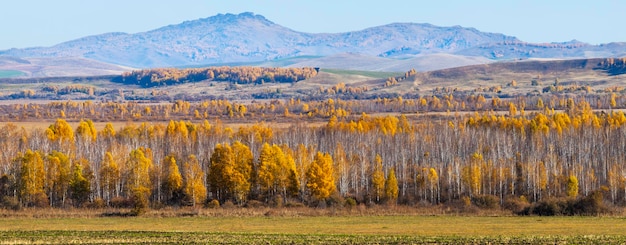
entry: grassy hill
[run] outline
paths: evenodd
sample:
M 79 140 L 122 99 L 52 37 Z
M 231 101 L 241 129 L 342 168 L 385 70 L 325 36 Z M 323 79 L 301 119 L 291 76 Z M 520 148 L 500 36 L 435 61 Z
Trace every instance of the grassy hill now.
M 427 72 L 381 72 L 334 69 L 321 69 L 316 76 L 293 83 L 238 84 L 226 81 L 214 81 L 208 80 L 174 85 L 145 88 L 138 85 L 123 84 L 114 82 L 116 76 L 95 76 L 85 77 L 77 76 L 46 78 L 0 79 L 0 88 L 4 89 L 0 95 L 1 99 L 80 99 L 103 100 L 120 99 L 122 94 L 125 100 L 155 100 L 159 101 L 180 99 L 191 100 L 199 100 L 221 98 L 240 100 L 285 98 L 320 99 L 335 97 L 348 99 L 353 98 L 391 97 L 399 95 L 410 97 L 452 93 L 459 95 L 481 94 L 502 97 L 551 93 L 585 93 L 622 92 L 626 86 L 626 66 L 623 59 L 581 59 L 577 60 L 532 60 L 475 65 Z M 82 86 L 83 92 L 93 87 L 94 95 L 73 93 L 51 96 L 49 91 L 54 87 L 61 89 L 72 86 Z
M 0 70 L 0 78 L 5 78 L 18 77 L 26 75 L 26 74 L 20 71 L 14 70 Z

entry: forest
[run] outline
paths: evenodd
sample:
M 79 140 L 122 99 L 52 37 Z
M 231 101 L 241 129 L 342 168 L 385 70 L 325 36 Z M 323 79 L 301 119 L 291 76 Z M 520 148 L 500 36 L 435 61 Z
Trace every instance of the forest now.
M 294 100 L 243 105 L 228 101 L 183 102 L 159 105 L 59 102 L 43 105 L 13 105 L 13 113 L 57 119 L 45 129 L 28 130 L 9 123 L 0 128 L 0 192 L 2 207 L 18 209 L 24 207 L 106 207 L 131 208 L 138 214 L 147 209 L 163 207 L 232 205 L 245 206 L 306 206 L 321 207 L 365 204 L 501 208 L 520 214 L 595 214 L 626 205 L 626 115 L 620 110 L 594 111 L 594 106 L 618 107 L 625 103 L 615 94 L 605 101 L 588 102 L 584 97 L 558 97 L 533 99 L 487 100 L 476 98 L 462 106 L 486 108 L 481 112 L 434 112 L 420 116 L 414 113 L 375 114 L 368 111 L 400 111 L 404 108 L 448 108 L 460 104 L 453 96 L 410 99 L 378 99 L 374 101 L 323 101 L 306 103 Z M 110 122 L 98 131 L 91 119 L 103 121 L 120 119 L 120 115 L 133 120 L 117 128 Z M 272 118 L 289 123 L 282 127 L 262 122 Z M 235 128 L 220 120 L 252 122 Z M 315 118 L 319 123 L 299 123 L 299 118 Z M 76 128 L 71 127 L 67 120 L 81 121 Z M 157 116 L 169 121 L 160 122 L 149 120 Z
M 253 84 L 274 83 L 293 83 L 313 77 L 317 74 L 318 70 L 314 68 L 272 68 L 250 67 L 209 67 L 207 68 L 192 68 L 186 69 L 166 68 L 139 70 L 130 72 L 126 72 L 120 76 L 112 79 L 115 82 L 133 85 L 139 85 L 143 87 L 150 87 L 172 85 L 183 83 L 206 81 L 210 81 L 231 82 L 237 84 Z

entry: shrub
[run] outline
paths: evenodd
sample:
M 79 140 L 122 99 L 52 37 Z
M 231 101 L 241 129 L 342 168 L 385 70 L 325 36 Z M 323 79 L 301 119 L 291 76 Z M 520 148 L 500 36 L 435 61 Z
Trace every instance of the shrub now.
M 220 207 L 220 204 L 218 200 L 216 199 L 214 199 L 210 201 L 206 204 L 207 209 L 208 208 L 210 208 L 215 209 Z
M 299 202 L 292 201 L 288 201 L 284 206 L 288 208 L 297 208 L 304 207 L 304 204 Z
M 589 195 L 582 198 L 575 202 L 572 209 L 574 215 L 596 215 L 608 212 L 608 208 L 603 204 L 604 196 L 602 190 L 596 190 L 589 194 Z
M 549 216 L 562 215 L 563 206 L 565 206 L 564 204 L 564 200 L 551 198 L 551 199 L 542 200 L 542 201 L 536 203 L 532 206 L 527 209 L 530 209 L 524 212 L 524 213 L 533 214 L 543 216 Z
M 608 208 L 603 204 L 603 190 L 597 190 L 586 196 L 578 199 L 568 198 L 555 199 L 553 198 L 540 201 L 529 207 L 519 213 L 527 215 L 531 214 L 543 216 L 568 215 L 596 215 L 608 212 Z
M 31 200 L 27 205 L 31 207 L 35 207 L 40 208 L 49 207 L 49 201 L 47 195 L 44 193 L 38 193 L 33 195 Z
M 278 195 L 275 195 L 270 201 L 270 205 L 273 207 L 277 208 L 281 208 L 283 205 L 284 204 L 284 200 L 282 196 Z
M 14 210 L 16 211 L 21 209 L 21 206 L 17 198 L 14 197 L 4 196 L 1 201 L 2 208 Z
M 246 204 L 245 203 L 245 207 L 252 208 L 258 208 L 265 207 L 265 205 L 264 203 L 257 200 L 248 200 Z
M 503 203 L 503 208 L 507 210 L 509 210 L 516 214 L 523 214 L 524 210 L 529 211 L 528 209 L 530 205 L 527 200 L 521 198 L 513 197 L 511 198 L 507 198 Z
M 116 208 L 131 208 L 132 206 L 132 200 L 127 198 L 119 197 L 114 197 L 110 199 L 109 206 Z
M 345 199 L 345 201 L 344 206 L 349 209 L 350 209 L 354 208 L 357 204 L 356 200 L 353 198 L 349 197 Z
M 332 194 L 326 200 L 327 205 L 331 207 L 344 205 L 344 200 L 338 192 L 336 192 Z
M 106 207 L 106 204 L 104 200 L 100 198 L 96 198 L 93 202 L 87 203 L 86 202 L 86 207 L 89 208 L 95 209 L 102 208 Z
M 234 208 L 235 206 L 235 204 L 230 200 L 228 200 L 224 202 L 223 205 L 220 206 L 223 208 Z
M 487 209 L 495 209 L 499 207 L 500 200 L 499 197 L 492 195 L 479 195 L 478 196 L 474 196 L 471 200 L 473 204 L 480 208 Z

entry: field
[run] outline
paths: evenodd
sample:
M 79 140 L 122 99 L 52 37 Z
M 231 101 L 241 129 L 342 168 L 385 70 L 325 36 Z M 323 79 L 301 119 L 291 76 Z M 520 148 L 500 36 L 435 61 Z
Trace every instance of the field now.
M 285 217 L 263 216 L 241 217 L 234 216 L 224 217 L 170 217 L 166 218 L 152 217 L 130 218 L 106 217 L 96 218 L 7 218 L 0 220 L 0 243 L 155 243 L 265 243 L 283 244 L 288 243 L 351 244 L 374 243 L 520 243 L 626 243 L 626 219 L 610 217 L 482 217 L 460 216 L 409 216 L 303 216 Z
M 399 76 L 403 74 L 400 72 L 387 72 L 365 71 L 345 70 L 333 69 L 325 69 L 322 71 L 329 73 L 340 75 L 356 75 L 373 78 L 385 78 Z
M 16 70 L 0 70 L 0 78 L 8 78 L 20 76 L 24 75 L 24 73 Z

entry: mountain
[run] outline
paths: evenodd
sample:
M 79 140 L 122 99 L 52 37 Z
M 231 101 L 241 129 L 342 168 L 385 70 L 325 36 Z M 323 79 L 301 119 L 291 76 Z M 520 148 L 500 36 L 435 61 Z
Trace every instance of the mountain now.
M 558 59 L 608 57 L 620 57 L 626 55 L 626 43 L 615 43 L 599 45 L 592 45 L 575 41 L 563 43 L 536 44 L 523 42 L 514 37 L 496 33 L 489 33 L 459 26 L 441 27 L 428 24 L 396 23 L 343 33 L 307 33 L 295 31 L 275 23 L 262 16 L 247 12 L 239 14 L 223 14 L 167 26 L 150 31 L 132 34 L 124 33 L 109 33 L 86 37 L 52 46 L 0 51 L 0 57 L 11 57 L 15 59 L 79 59 L 87 63 L 98 62 L 112 64 L 126 68 L 183 67 L 215 65 L 303 66 L 318 66 L 324 68 L 354 69 L 380 71 L 405 71 L 411 68 L 421 71 L 425 71 L 467 65 L 484 64 L 496 61 L 539 58 Z M 0 70 L 7 69 L 0 64 Z
M 494 33 L 484 33 L 472 28 L 455 27 L 439 27 L 428 24 L 396 23 L 352 32 L 329 34 L 330 33 L 315 34 L 298 32 L 276 24 L 259 15 L 251 13 L 235 14 L 222 14 L 211 17 L 168 26 L 151 31 L 133 34 L 119 33 L 110 33 L 87 37 L 63 43 L 50 47 L 15 49 L 0 51 L 0 55 L 18 57 L 82 57 L 115 64 L 133 67 L 155 67 L 188 66 L 240 62 L 260 62 L 298 56 L 326 56 L 344 53 L 358 53 L 370 56 L 405 58 L 420 54 L 438 53 L 442 52 L 449 53 L 487 43 L 506 42 L 517 42 L 516 38 Z

